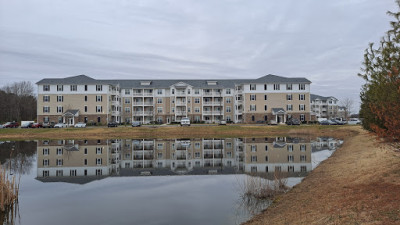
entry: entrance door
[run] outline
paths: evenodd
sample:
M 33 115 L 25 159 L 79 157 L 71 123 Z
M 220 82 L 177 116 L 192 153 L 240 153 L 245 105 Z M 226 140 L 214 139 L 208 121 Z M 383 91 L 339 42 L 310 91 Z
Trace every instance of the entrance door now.
M 68 125 L 73 125 L 73 118 L 68 118 Z

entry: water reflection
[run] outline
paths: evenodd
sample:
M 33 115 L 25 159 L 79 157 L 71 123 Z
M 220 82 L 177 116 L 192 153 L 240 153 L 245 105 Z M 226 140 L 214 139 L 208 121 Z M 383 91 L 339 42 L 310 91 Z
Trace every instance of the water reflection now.
M 327 137 L 315 138 L 269 137 L 267 138 L 183 139 L 120 139 L 98 140 L 41 140 L 29 145 L 24 142 L 15 142 L 15 150 L 21 153 L 10 156 L 12 143 L 0 143 L 0 148 L 3 152 L 0 158 L 2 164 L 11 162 L 12 168 L 17 168 L 18 162 L 30 161 L 21 173 L 29 174 L 29 170 L 33 171 L 32 177 L 23 176 L 20 204 L 22 219 L 15 224 L 104 224 L 112 218 L 116 224 L 187 224 L 197 221 L 202 224 L 240 224 L 268 206 L 270 201 L 251 199 L 240 199 L 241 193 L 236 186 L 251 175 L 268 179 L 273 181 L 278 173 L 287 180 L 286 185 L 290 187 L 301 181 L 326 155 L 330 155 L 342 141 Z M 47 215 L 42 212 L 54 212 L 54 217 Z M 185 213 L 177 213 L 176 208 L 183 209 Z M 132 220 L 125 220 L 127 214 L 132 216 Z M 68 210 L 65 217 L 59 212 Z
M 314 141 L 299 138 L 279 137 L 273 138 L 237 138 L 215 139 L 126 139 L 106 140 L 46 140 L 37 142 L 37 179 L 44 181 L 62 181 L 76 183 L 84 183 L 109 176 L 148 176 L 179 175 L 183 174 L 192 175 L 219 174 L 257 173 L 266 173 L 272 176 L 276 171 L 286 173 L 290 176 L 305 176 L 312 168 L 311 153 L 327 146 L 334 148 L 333 139 L 326 140 L 322 138 Z M 70 179 L 72 178 L 86 178 L 84 179 Z

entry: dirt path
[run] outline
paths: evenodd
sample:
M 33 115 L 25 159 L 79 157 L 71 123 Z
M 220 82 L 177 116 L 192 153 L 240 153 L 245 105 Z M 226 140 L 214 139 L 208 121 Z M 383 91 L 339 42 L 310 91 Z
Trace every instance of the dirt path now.
M 345 139 L 344 145 L 318 167 L 306 178 L 289 192 L 275 200 L 273 205 L 261 214 L 245 224 L 372 224 L 400 224 L 400 154 L 386 145 L 380 144 L 370 135 L 359 127 L 351 128 L 358 133 Z

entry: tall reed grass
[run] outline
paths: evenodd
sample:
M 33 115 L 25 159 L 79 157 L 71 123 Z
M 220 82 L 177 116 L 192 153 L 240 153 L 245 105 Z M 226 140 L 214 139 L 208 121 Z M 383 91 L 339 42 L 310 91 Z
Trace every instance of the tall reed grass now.
M 9 172 L 0 165 L 0 220 L 3 221 L 3 224 L 14 224 L 14 218 L 16 217 L 18 209 L 18 205 L 19 183 L 19 179 L 17 180 L 15 175 L 9 175 Z

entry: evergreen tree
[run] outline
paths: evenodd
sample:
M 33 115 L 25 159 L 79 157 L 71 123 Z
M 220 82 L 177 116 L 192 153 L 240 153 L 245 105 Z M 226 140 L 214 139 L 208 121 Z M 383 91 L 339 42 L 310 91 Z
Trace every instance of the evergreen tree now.
M 378 134 L 381 137 L 389 139 L 387 140 L 398 142 L 400 139 L 400 55 L 400 12 L 395 13 L 389 12 L 387 13 L 395 19 L 391 23 L 391 28 L 381 40 L 378 48 L 374 48 L 372 42 L 365 52 L 362 73 L 358 74 L 367 82 L 363 86 L 360 96 L 361 100 L 360 116 L 364 118 L 363 123 L 363 127 Z M 400 9 L 400 1 L 397 1 L 398 5 Z

